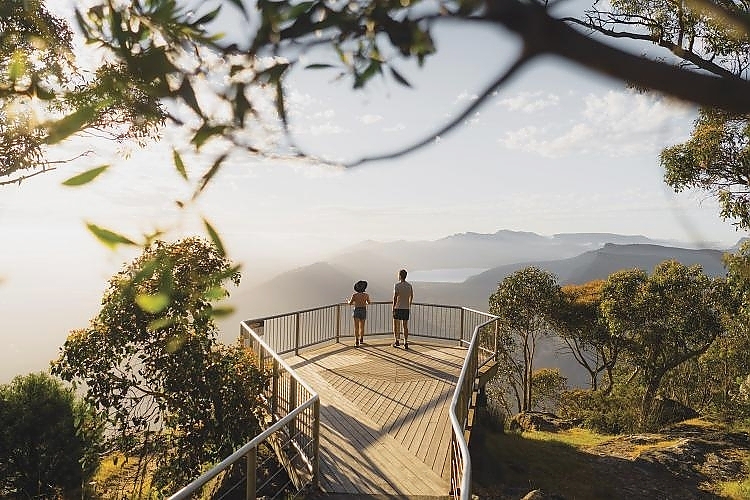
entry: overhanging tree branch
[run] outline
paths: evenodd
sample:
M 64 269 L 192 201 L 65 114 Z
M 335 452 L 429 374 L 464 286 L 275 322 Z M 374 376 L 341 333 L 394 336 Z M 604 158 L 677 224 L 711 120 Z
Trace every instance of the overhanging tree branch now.
M 724 78 L 735 79 L 746 82 L 730 71 L 714 62 L 701 57 L 693 51 L 682 48 L 681 46 L 663 38 L 658 39 L 648 34 L 616 31 L 612 29 L 608 29 L 598 25 L 575 18 L 567 17 L 560 20 L 579 25 L 597 32 L 612 38 L 621 38 L 651 42 L 667 49 L 675 55 L 680 58 L 691 63 L 697 67 Z
M 729 79 L 695 72 L 631 54 L 602 43 L 575 30 L 562 20 L 553 18 L 542 8 L 515 0 L 494 2 L 484 17 L 487 21 L 501 25 L 519 35 L 530 53 L 538 54 L 554 54 L 606 75 L 704 106 L 714 107 L 741 113 L 750 112 L 750 82 L 736 78 Z
M 484 89 L 473 102 L 454 118 L 437 130 L 424 138 L 408 146 L 393 152 L 369 157 L 362 158 L 346 166 L 353 167 L 368 162 L 383 160 L 388 159 L 393 159 L 407 154 L 427 145 L 439 137 L 452 131 L 473 112 L 479 108 L 491 95 L 494 91 L 505 83 L 524 65 L 533 58 L 534 54 L 523 53 L 505 73 L 495 80 Z

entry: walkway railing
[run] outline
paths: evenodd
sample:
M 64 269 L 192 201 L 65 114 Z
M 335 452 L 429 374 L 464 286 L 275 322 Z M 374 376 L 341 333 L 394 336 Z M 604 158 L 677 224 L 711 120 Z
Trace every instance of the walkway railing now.
M 267 414 L 266 429 L 231 455 L 172 496 L 169 500 L 176 500 L 201 496 L 203 487 L 222 473 L 229 473 L 234 466 L 244 460 L 245 469 L 240 478 L 213 498 L 238 498 L 237 490 L 244 485 L 244 497 L 249 500 L 260 497 L 275 498 L 282 492 L 301 492 L 306 486 L 318 483 L 319 469 L 319 426 L 320 405 L 318 396 L 264 341 L 260 335 L 252 330 L 245 322 L 240 325 L 240 341 L 255 353 L 257 365 L 271 372 L 271 382 L 264 392 Z M 275 467 L 269 467 L 268 461 L 280 460 L 285 469 L 281 472 Z M 288 476 L 282 477 L 284 471 Z
M 472 497 L 471 492 L 471 460 L 468 447 L 468 437 L 473 420 L 474 393 L 477 389 L 476 382 L 480 370 L 496 360 L 499 326 L 498 317 L 489 314 L 464 308 L 465 314 L 475 317 L 475 326 L 468 345 L 468 351 L 456 385 L 450 408 L 450 416 L 452 428 L 451 453 L 451 489 L 450 493 L 453 497 L 468 500 Z
M 264 443 L 278 453 L 283 451 L 282 461 L 290 476 L 289 484 L 298 492 L 310 485 L 317 485 L 319 469 L 319 400 L 317 394 L 301 380 L 279 356 L 327 342 L 337 342 L 344 338 L 353 338 L 353 322 L 348 304 L 336 304 L 243 321 L 240 328 L 240 339 L 257 354 L 260 365 L 270 369 L 273 375 L 266 397 L 272 425 L 249 443 L 171 497 L 175 499 L 190 498 L 208 482 L 242 459 L 246 458 L 246 498 L 254 499 L 260 490 L 257 480 L 257 449 Z M 452 401 L 450 415 L 453 435 L 451 449 L 451 495 L 463 499 L 471 499 L 471 464 L 466 437 L 472 418 L 472 404 L 478 370 L 495 359 L 497 348 L 497 316 L 458 306 L 413 303 L 409 323 L 410 336 L 452 341 L 466 345 L 468 350 Z M 393 335 L 392 302 L 377 302 L 369 305 L 365 335 Z

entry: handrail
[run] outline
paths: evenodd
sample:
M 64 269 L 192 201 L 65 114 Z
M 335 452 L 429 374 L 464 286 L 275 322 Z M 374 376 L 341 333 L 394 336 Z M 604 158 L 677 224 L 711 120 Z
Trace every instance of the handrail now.
M 462 500 L 468 500 L 472 498 L 471 491 L 471 459 L 465 434 L 474 386 L 474 382 L 480 367 L 496 358 L 496 349 L 491 351 L 480 346 L 480 335 L 481 329 L 493 323 L 497 326 L 498 317 L 477 311 L 472 311 L 478 314 L 491 317 L 487 321 L 476 326 L 472 335 L 462 369 L 459 375 L 449 410 L 452 429 L 451 456 L 451 495 Z M 479 354 L 480 349 L 493 353 L 480 363 Z M 497 327 L 495 333 L 495 345 L 497 341 Z
M 257 345 L 259 367 L 264 368 L 264 353 L 268 353 L 271 357 L 275 368 L 280 367 L 285 372 L 302 388 L 308 393 L 309 397 L 298 406 L 290 410 L 288 414 L 276 421 L 269 427 L 233 453 L 189 484 L 170 496 L 168 500 L 179 500 L 187 498 L 196 493 L 210 481 L 244 457 L 248 457 L 248 465 L 254 459 L 258 446 L 267 440 L 274 434 L 282 430 L 293 422 L 308 409 L 312 410 L 313 416 L 312 428 L 313 440 L 312 457 L 307 458 L 312 464 L 312 483 L 317 484 L 319 473 L 319 396 L 273 349 L 248 326 L 242 322 L 240 336 L 244 340 L 244 333 Z M 255 486 L 247 485 L 247 498 L 256 498 Z
M 224 460 L 170 497 L 170 500 L 179 500 L 194 494 L 207 483 L 243 457 L 248 457 L 248 477 L 255 473 L 250 470 L 258 446 L 277 432 L 295 425 L 296 418 L 312 408 L 313 418 L 310 423 L 313 445 L 312 457 L 303 457 L 303 462 L 311 464 L 311 483 L 317 484 L 319 473 L 319 396 L 282 360 L 281 355 L 329 341 L 339 341 L 341 337 L 353 336 L 351 315 L 342 314 L 342 309 L 349 309 L 349 304 L 340 303 L 247 320 L 241 322 L 240 339 L 251 341 L 261 367 L 266 366 L 266 355 L 270 356 L 275 375 L 279 368 L 289 375 L 292 387 L 287 402 L 287 414 Z M 481 366 L 495 359 L 497 347 L 497 316 L 461 306 L 413 303 L 409 335 L 455 341 L 468 346 L 466 357 L 456 385 L 449 412 L 452 430 L 451 459 L 451 495 L 464 499 L 471 499 L 471 461 L 465 435 L 476 375 Z M 371 304 L 369 308 L 366 335 L 392 334 L 391 302 L 382 301 Z M 490 348 L 480 345 L 482 329 L 495 321 L 494 344 Z M 276 375 L 270 393 L 271 413 L 276 416 L 280 389 Z M 309 395 L 303 403 L 297 404 L 297 386 Z M 255 498 L 255 492 L 248 487 L 247 498 Z M 473 332 L 467 340 L 465 334 L 467 330 Z

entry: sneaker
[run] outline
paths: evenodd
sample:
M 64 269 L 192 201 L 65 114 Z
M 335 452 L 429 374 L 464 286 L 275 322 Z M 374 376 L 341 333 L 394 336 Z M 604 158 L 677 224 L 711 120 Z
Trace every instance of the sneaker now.
M 404 349 L 409 349 L 409 345 L 408 342 L 405 342 L 404 345 Z
M 393 347 L 399 347 L 400 345 L 401 344 L 397 341 L 393 343 Z

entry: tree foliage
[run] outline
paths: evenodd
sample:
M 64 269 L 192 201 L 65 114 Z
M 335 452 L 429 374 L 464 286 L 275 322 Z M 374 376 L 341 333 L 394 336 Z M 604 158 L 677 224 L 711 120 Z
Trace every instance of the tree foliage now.
M 615 0 L 611 2 L 608 9 L 599 9 L 596 4 L 588 10 L 584 19 L 572 21 L 608 36 L 648 42 L 665 49 L 671 54 L 670 62 L 680 67 L 713 75 L 718 78 L 741 82 L 748 82 L 750 59 L 750 4 L 743 0 L 715 2 L 707 0 L 687 1 L 662 0 L 652 1 Z M 659 158 L 665 171 L 665 182 L 677 192 L 690 188 L 705 190 L 719 201 L 723 218 L 746 230 L 750 228 L 750 116 L 746 111 L 730 110 L 713 106 L 702 106 L 689 141 L 665 149 Z
M 0 492 L 2 498 L 67 498 L 80 497 L 86 483 L 98 466 L 100 449 L 103 439 L 101 421 L 88 405 L 76 397 L 72 389 L 64 387 L 60 381 L 45 373 L 38 373 L 15 377 L 11 383 L 0 386 Z
M 690 139 L 683 143 L 665 149 L 660 156 L 662 165 L 665 169 L 665 182 L 678 192 L 688 188 L 698 188 L 710 193 L 720 202 L 722 218 L 733 221 L 738 228 L 750 230 L 750 114 L 738 115 L 715 109 L 703 109 L 697 119 Z
M 334 4 L 320 0 L 299 3 L 290 0 L 262 1 L 249 5 L 238 0 L 219 0 L 191 6 L 170 0 L 129 1 L 97 0 L 88 7 L 77 11 L 77 23 L 88 43 L 104 50 L 107 63 L 100 67 L 94 80 L 68 94 L 45 86 L 44 93 L 60 97 L 69 110 L 50 134 L 58 140 L 89 126 L 103 116 L 113 119 L 112 109 L 120 111 L 120 122 L 136 128 L 165 117 L 192 130 L 191 145 L 200 150 L 210 140 L 223 139 L 254 153 L 277 154 L 291 145 L 290 154 L 302 153 L 289 135 L 285 141 L 269 143 L 267 131 L 288 123 L 284 80 L 294 68 L 329 71 L 348 79 L 354 88 L 362 87 L 375 77 L 389 78 L 397 84 L 410 85 L 400 68 L 408 58 L 422 64 L 437 48 L 431 32 L 439 22 L 480 23 L 517 35 L 523 45 L 522 55 L 498 63 L 498 76 L 487 84 L 478 99 L 436 130 L 425 131 L 425 137 L 400 151 L 382 154 L 384 158 L 416 149 L 458 125 L 523 66 L 541 55 L 552 54 L 646 88 L 652 88 L 704 105 L 742 113 L 750 111 L 749 83 L 740 76 L 747 63 L 747 5 L 742 1 L 711 3 L 713 8 L 698 10 L 667 0 L 656 2 L 613 2 L 611 11 L 591 10 L 580 19 L 556 17 L 554 2 L 507 0 L 492 3 L 458 0 L 432 4 L 423 1 L 349 2 Z M 692 68 L 630 54 L 578 31 L 581 25 L 612 36 L 625 36 L 612 26 L 634 26 L 647 26 L 629 37 L 659 43 L 694 64 Z M 48 18 L 41 1 L 11 0 L 9 19 Z M 217 20 L 227 15 L 244 20 L 247 30 L 224 37 Z M 21 35 L 48 41 L 48 21 Z M 339 57 L 311 61 L 320 46 L 328 48 Z M 169 113 L 160 112 L 159 103 L 173 102 L 182 106 L 169 106 Z M 269 115 L 266 103 L 271 101 L 275 112 Z M 13 90 L 13 95 L 24 93 L 29 87 Z M 718 78 L 701 72 L 707 68 Z
M 87 401 L 107 413 L 113 449 L 145 461 L 155 459 L 154 485 L 167 492 L 199 474 L 203 465 L 218 462 L 246 442 L 260 430 L 257 415 L 266 374 L 254 366 L 252 355 L 242 347 L 221 345 L 217 340 L 217 328 L 213 320 L 217 310 L 212 303 L 228 295 L 225 282 L 239 283 L 238 270 L 212 245 L 200 239 L 190 238 L 170 244 L 158 241 L 111 279 L 102 301 L 102 308 L 88 328 L 71 332 L 52 371 L 65 379 L 84 384 Z
M 623 347 L 619 337 L 611 335 L 608 327 L 601 314 L 600 309 L 604 280 L 596 280 L 580 285 L 566 285 L 561 288 L 562 300 L 553 313 L 556 330 L 577 363 L 585 369 L 589 376 L 591 390 L 597 390 L 600 375 L 606 372 L 608 379 L 607 392 L 611 389 L 613 382 L 613 371 Z
M 636 367 L 645 388 L 640 414 L 642 426 L 647 426 L 653 403 L 664 378 L 669 372 L 683 363 L 706 352 L 717 337 L 724 334 L 725 330 L 721 314 L 724 297 L 721 282 L 712 280 L 704 275 L 700 266 L 687 267 L 675 261 L 665 261 L 657 266 L 651 275 L 637 269 L 617 272 L 610 275 L 602 291 L 603 297 L 601 308 L 612 334 L 622 338 L 629 363 Z
M 534 358 L 538 339 L 551 333 L 553 312 L 559 301 L 559 287 L 553 274 L 535 267 L 527 267 L 508 276 L 498 284 L 497 290 L 489 297 L 489 308 L 491 313 L 499 316 L 503 339 L 500 343 L 501 347 L 499 352 L 500 364 L 505 366 L 505 372 L 510 386 L 515 393 L 519 411 L 530 411 L 532 407 L 532 388 Z
M 67 22 L 51 14 L 41 0 L 5 0 L 0 7 L 0 148 L 4 153 L 0 157 L 0 185 L 17 182 L 53 168 L 55 163 L 47 158 L 48 146 L 82 131 L 100 132 L 115 140 L 141 139 L 154 136 L 156 127 L 164 121 L 162 106 L 150 92 L 145 91 L 148 85 L 142 85 L 116 63 L 103 64 L 89 76 L 86 69 L 76 63 L 73 48 L 72 32 Z
M 567 378 L 556 368 L 543 368 L 534 371 L 532 375 L 532 400 L 531 407 L 533 411 L 555 412 L 562 393 L 567 389 Z

